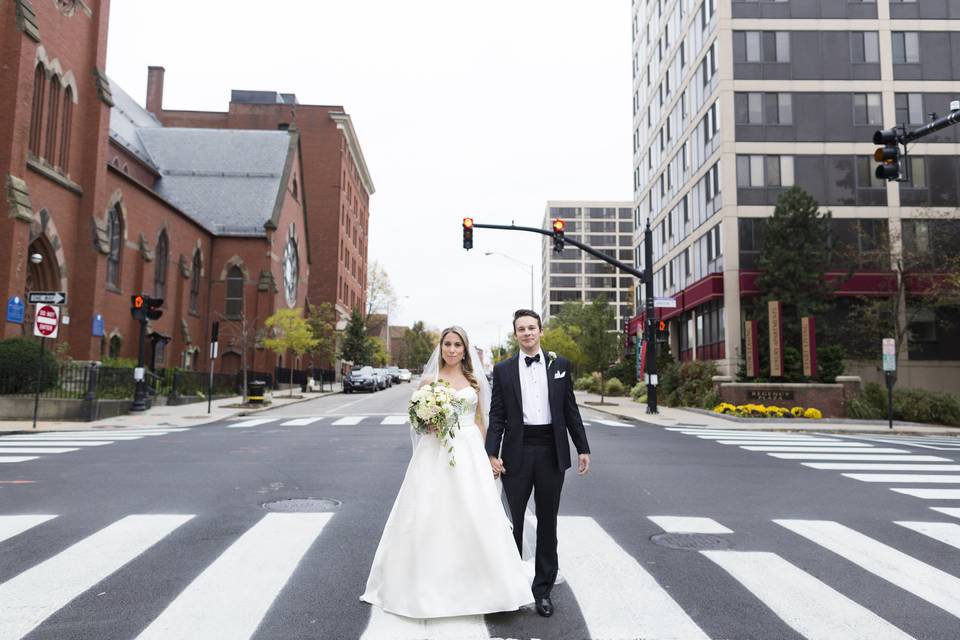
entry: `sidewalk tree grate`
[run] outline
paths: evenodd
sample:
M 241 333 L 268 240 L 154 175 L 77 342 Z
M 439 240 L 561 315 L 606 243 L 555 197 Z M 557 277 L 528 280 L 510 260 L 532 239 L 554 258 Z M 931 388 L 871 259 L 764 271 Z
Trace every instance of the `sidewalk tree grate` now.
M 725 549 L 731 546 L 728 538 L 712 535 L 693 533 L 663 533 L 651 536 L 651 542 L 659 546 L 676 550 L 688 550 L 692 551 Z
M 276 512 L 301 513 L 324 512 L 334 511 L 342 504 L 339 500 L 324 498 L 293 498 L 263 503 L 263 508 L 269 511 Z

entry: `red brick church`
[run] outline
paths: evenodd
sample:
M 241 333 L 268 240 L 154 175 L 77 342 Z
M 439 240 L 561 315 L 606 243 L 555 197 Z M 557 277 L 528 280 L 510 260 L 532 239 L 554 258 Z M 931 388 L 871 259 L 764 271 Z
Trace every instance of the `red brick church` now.
M 227 113 L 162 110 L 163 68 L 149 68 L 147 106 L 143 108 L 105 75 L 109 0 L 14 0 L 0 5 L 0 165 L 6 214 L 0 217 L 0 283 L 4 303 L 33 291 L 66 291 L 68 299 L 58 342 L 67 342 L 72 358 L 136 357 L 138 326 L 130 314 L 130 296 L 140 292 L 164 299 L 163 316 L 149 325 L 148 365 L 206 370 L 206 348 L 212 321 L 221 320 L 221 358 L 215 370 L 231 373 L 240 369 L 240 320 L 257 329 L 275 310 L 329 302 L 342 318 L 365 305 L 369 197 L 374 190 L 351 119 L 341 106 L 300 105 L 293 94 L 234 90 Z M 250 346 L 247 368 L 269 372 L 277 363 L 271 352 Z M 22 324 L 5 320 L 0 338 L 33 333 L 29 304 Z

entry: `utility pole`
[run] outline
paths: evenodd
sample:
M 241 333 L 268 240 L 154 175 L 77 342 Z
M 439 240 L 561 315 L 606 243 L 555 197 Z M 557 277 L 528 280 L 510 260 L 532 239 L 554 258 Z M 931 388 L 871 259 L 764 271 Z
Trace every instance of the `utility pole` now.
M 653 258 L 652 239 L 652 230 L 648 218 L 644 233 L 644 276 L 643 280 L 645 288 L 645 332 L 647 343 L 647 360 L 645 368 L 647 379 L 647 414 L 658 414 L 657 397 L 657 357 L 656 326 L 654 316 Z

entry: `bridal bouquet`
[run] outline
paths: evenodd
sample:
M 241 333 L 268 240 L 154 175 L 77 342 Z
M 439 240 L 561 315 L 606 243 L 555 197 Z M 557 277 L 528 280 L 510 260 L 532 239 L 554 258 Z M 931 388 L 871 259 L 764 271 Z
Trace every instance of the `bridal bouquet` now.
M 409 403 L 408 411 L 410 422 L 415 432 L 421 434 L 434 433 L 442 446 L 447 448 L 448 453 L 453 453 L 453 448 L 448 441 L 455 436 L 455 431 L 458 427 L 458 415 L 463 410 L 464 401 L 455 395 L 453 388 L 447 382 L 438 380 L 430 383 L 414 392 Z M 455 466 L 455 459 L 451 454 L 450 466 Z

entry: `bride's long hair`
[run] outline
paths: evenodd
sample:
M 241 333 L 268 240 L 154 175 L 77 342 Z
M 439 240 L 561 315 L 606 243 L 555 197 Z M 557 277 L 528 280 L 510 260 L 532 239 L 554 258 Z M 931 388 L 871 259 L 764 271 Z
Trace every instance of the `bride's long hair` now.
M 445 338 L 448 334 L 453 333 L 457 335 L 463 343 L 464 347 L 464 353 L 460 363 L 464 376 L 473 388 L 479 392 L 480 389 L 473 366 L 470 354 L 470 344 L 464 329 L 458 326 L 452 326 L 445 329 L 441 332 L 440 342 L 441 362 L 443 362 L 442 357 L 442 345 Z

